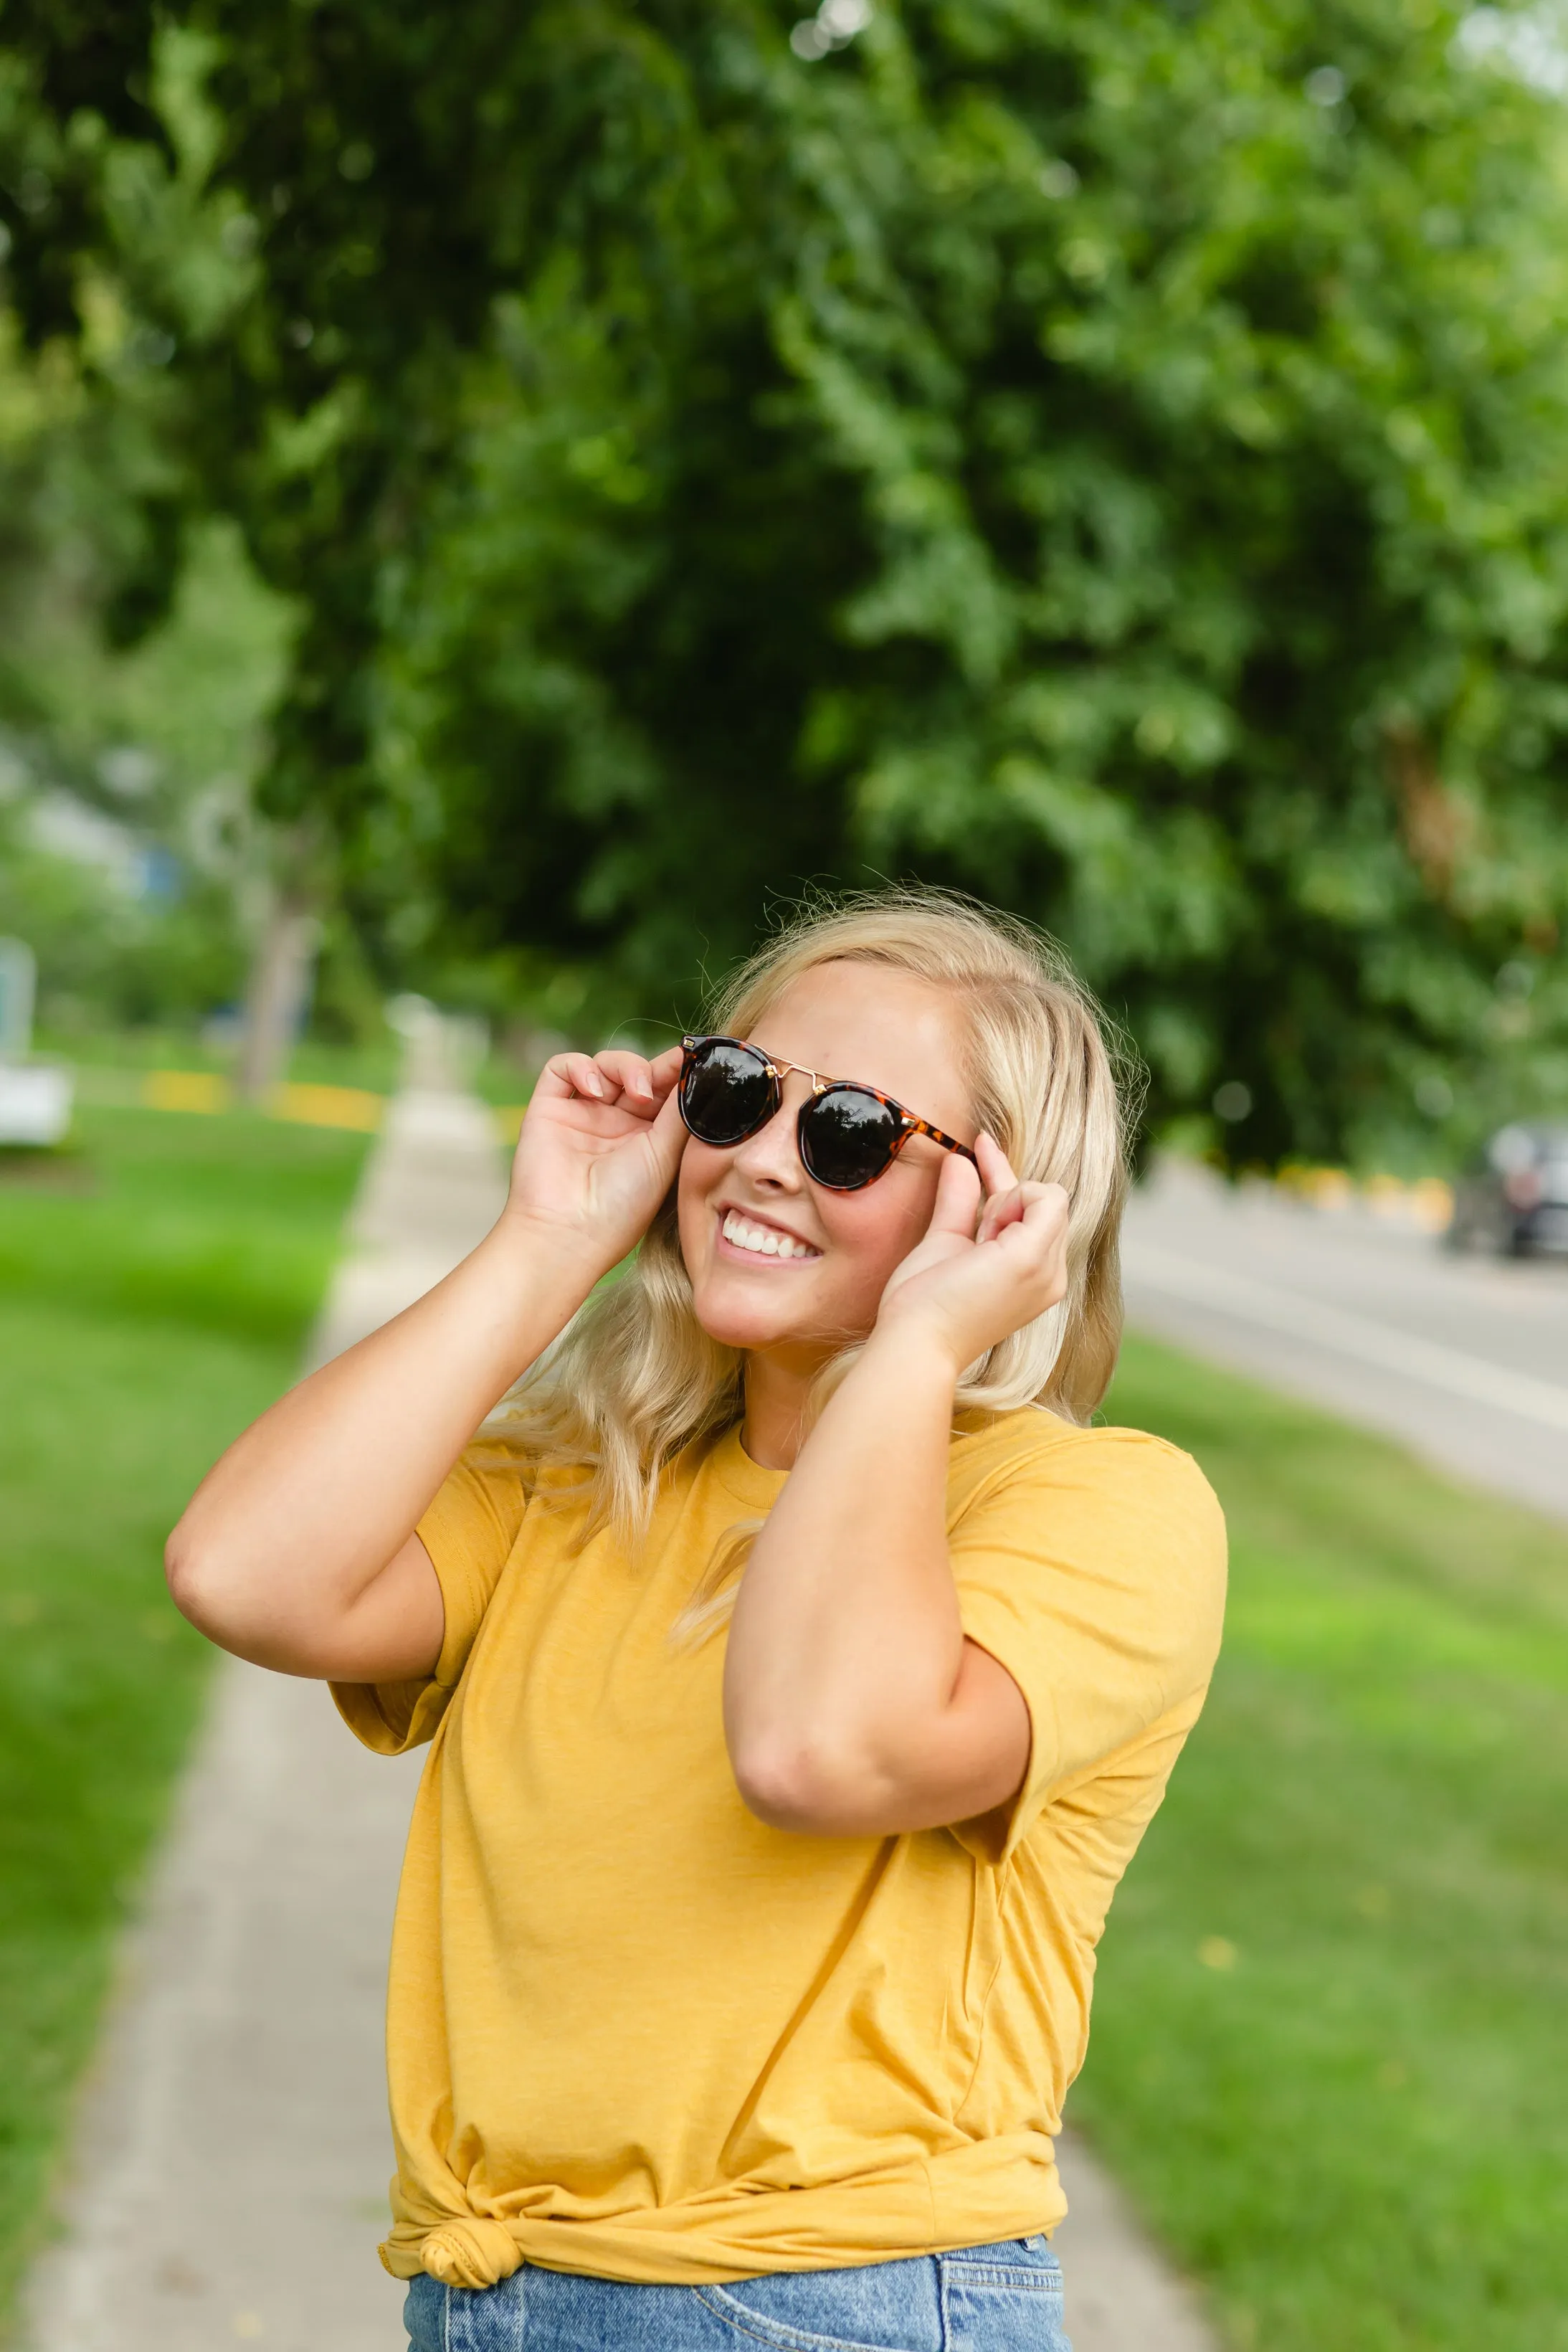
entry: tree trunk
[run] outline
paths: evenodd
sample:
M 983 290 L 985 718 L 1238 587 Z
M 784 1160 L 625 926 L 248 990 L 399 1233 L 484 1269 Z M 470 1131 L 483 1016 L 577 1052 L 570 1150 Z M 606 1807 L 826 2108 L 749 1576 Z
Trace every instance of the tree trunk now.
M 287 887 L 273 891 L 251 969 L 237 1087 L 242 1101 L 260 1107 L 282 1078 L 309 996 L 321 920 L 303 891 Z

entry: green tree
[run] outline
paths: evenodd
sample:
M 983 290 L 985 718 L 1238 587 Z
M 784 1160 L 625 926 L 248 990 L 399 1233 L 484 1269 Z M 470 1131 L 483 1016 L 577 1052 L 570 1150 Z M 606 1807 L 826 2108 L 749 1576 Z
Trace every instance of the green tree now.
M 1013 904 L 1061 933 L 1142 1040 L 1161 1118 L 1224 1095 L 1235 1157 L 1377 1149 L 1413 1120 L 1416 1087 L 1447 1068 L 1528 1091 L 1568 1088 L 1563 970 L 1565 517 L 1564 222 L 1556 106 L 1465 47 L 1465 14 L 1444 1 L 953 0 L 868 11 L 834 0 L 793 32 L 788 7 L 459 5 L 433 18 L 403 0 L 190 0 L 169 19 L 210 46 L 201 201 L 246 268 L 243 290 L 199 317 L 120 262 L 135 301 L 162 305 L 198 495 L 239 515 L 262 572 L 306 613 L 267 791 L 280 814 L 328 812 L 367 918 L 424 888 L 444 932 L 612 963 L 657 1012 L 757 928 L 770 887 L 910 869 Z M 136 112 L 160 53 L 150 14 L 122 10 L 87 65 L 57 16 L 3 19 L 65 154 L 180 148 Z M 60 250 L 129 250 L 87 162 L 57 226 L 16 214 L 20 287 L 35 334 L 70 309 Z
M 262 718 L 286 672 L 288 616 L 249 571 L 232 523 L 210 516 L 185 452 L 186 387 L 168 364 L 176 348 L 151 298 L 180 303 L 182 316 L 214 320 L 243 281 L 202 192 L 200 47 L 188 38 L 165 44 L 158 59 L 156 126 L 171 123 L 166 152 L 78 115 L 67 126 L 54 119 L 16 50 L 0 47 L 0 164 L 16 229 L 0 225 L 0 249 L 15 256 L 5 291 L 20 299 L 33 332 L 24 342 L 14 307 L 0 305 L 0 929 L 24 933 L 42 958 L 41 1014 L 50 1028 L 85 1030 L 152 1022 L 186 1026 L 244 986 L 246 929 L 235 903 L 258 896 L 258 835 L 246 799 Z

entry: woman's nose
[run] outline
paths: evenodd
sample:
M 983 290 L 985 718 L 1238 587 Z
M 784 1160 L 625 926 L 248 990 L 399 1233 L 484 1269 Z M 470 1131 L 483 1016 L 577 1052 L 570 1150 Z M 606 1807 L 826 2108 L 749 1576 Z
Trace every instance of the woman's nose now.
M 799 1155 L 796 1129 L 799 1107 L 785 1100 L 770 1121 L 735 1150 L 733 1166 L 751 1181 L 792 1191 L 800 1188 L 805 1178 Z

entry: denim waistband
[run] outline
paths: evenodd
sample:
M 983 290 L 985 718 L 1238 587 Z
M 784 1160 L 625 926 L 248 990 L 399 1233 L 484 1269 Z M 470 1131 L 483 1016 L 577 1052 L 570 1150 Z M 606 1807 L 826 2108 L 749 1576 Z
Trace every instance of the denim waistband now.
M 1061 2266 L 1044 2237 L 1031 2237 L 844 2269 L 773 2273 L 719 2284 L 644 2285 L 551 2271 L 528 2263 L 497 2285 L 478 2290 L 448 2286 L 424 2274 L 412 2281 L 404 2311 L 412 2352 L 760 2352 L 763 2347 L 780 2352 L 1071 2352 L 1063 2328 Z

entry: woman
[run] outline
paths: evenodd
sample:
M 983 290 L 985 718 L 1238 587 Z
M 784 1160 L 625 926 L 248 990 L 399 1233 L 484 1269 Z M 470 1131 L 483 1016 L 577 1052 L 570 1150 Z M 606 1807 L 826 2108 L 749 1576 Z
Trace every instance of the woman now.
M 489 1238 L 430 1296 L 290 1393 L 231 1448 L 196 1495 L 169 1548 L 177 1601 L 215 1642 L 267 1667 L 329 1679 L 348 1723 L 381 1753 L 431 1740 L 400 1893 L 388 2007 L 397 2168 L 387 2268 L 412 2282 L 406 2317 L 417 2352 L 880 2347 L 907 2352 L 1062 2347 L 1052 2135 L 1084 2050 L 1094 1949 L 1108 1903 L 1200 1706 L 1219 1637 L 1224 1535 L 1214 1498 L 1189 1459 L 1151 1436 L 1088 1425 L 1115 1360 L 1124 1129 L 1110 1059 L 1089 1000 L 1030 932 L 965 901 L 894 890 L 803 916 L 731 982 L 708 1034 L 649 1061 L 628 1050 L 555 1056 L 525 1118 L 507 1209 Z

